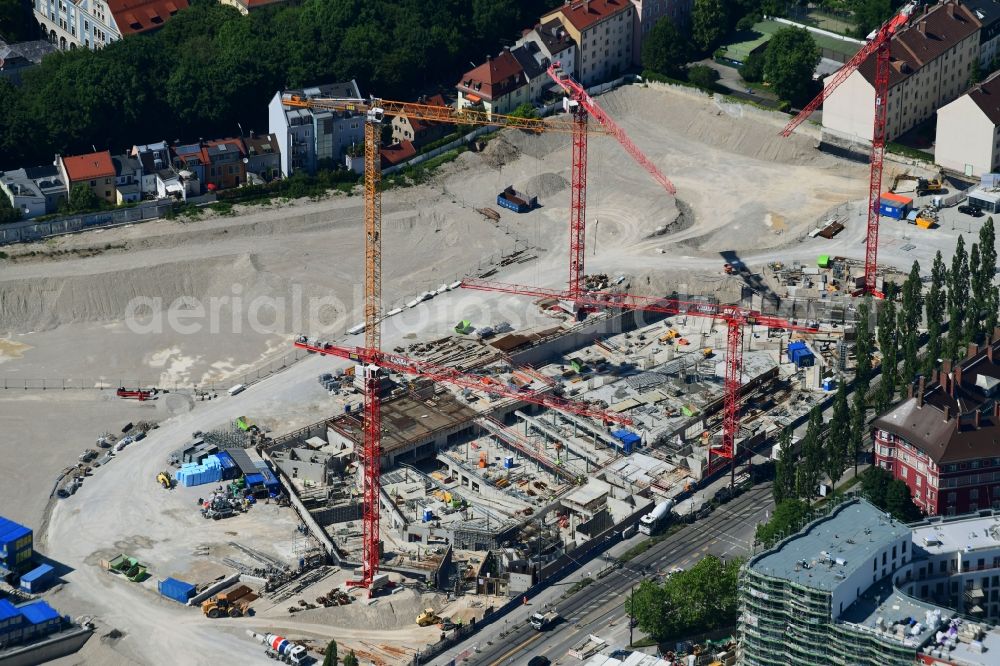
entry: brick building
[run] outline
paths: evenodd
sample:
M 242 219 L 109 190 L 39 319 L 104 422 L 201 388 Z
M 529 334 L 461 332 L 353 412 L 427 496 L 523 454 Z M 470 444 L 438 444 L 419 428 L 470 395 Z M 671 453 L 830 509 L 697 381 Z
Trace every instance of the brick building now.
M 908 397 L 874 421 L 875 464 L 904 481 L 910 489 L 915 504 L 927 515 L 955 515 L 990 508 L 1000 508 L 1000 403 L 996 400 L 1000 389 L 1000 328 L 982 349 L 971 344 L 965 359 L 953 367 L 950 361 L 944 361 L 925 384 L 924 378 L 910 388 Z

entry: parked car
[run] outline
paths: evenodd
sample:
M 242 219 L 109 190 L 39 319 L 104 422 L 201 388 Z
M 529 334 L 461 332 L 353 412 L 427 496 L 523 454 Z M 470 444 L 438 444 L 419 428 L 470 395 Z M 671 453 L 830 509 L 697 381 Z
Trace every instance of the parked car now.
M 979 207 L 974 205 L 966 204 L 958 207 L 958 212 L 975 217 L 979 217 L 983 215 L 982 211 Z

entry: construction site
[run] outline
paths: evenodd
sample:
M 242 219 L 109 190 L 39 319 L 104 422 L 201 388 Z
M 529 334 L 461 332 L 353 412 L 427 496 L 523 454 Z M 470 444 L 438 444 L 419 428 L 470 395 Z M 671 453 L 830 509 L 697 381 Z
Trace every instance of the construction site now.
M 71 568 L 48 596 L 64 613 L 92 618 L 98 633 L 79 654 L 98 663 L 152 663 L 168 652 L 179 663 L 291 655 L 297 645 L 317 657 L 330 638 L 376 664 L 409 663 L 452 628 L 481 620 L 603 542 L 633 530 L 654 507 L 670 501 L 676 521 L 695 518 L 708 480 L 743 475 L 753 453 L 768 457 L 775 433 L 800 421 L 853 368 L 853 293 L 866 283 L 867 166 L 817 151 L 818 131 L 807 125 L 782 138 L 786 116 L 677 88 L 628 85 L 587 102 L 567 82 L 568 111 L 546 121 L 559 132 L 513 124 L 439 169 L 428 183 L 381 193 L 373 168 L 354 196 L 280 203 L 189 223 L 161 221 L 9 249 L 0 284 L 9 297 L 0 301 L 0 404 L 9 441 L 33 443 L 8 452 L 0 496 L 14 518 L 38 525 L 35 540 L 50 558 Z M 878 284 L 952 247 L 961 230 L 943 223 L 920 229 L 903 221 L 882 224 Z M 182 297 L 218 315 L 197 329 L 155 324 Z M 280 357 L 292 359 L 247 381 L 236 380 Z M 245 308 L 265 301 L 267 326 Z

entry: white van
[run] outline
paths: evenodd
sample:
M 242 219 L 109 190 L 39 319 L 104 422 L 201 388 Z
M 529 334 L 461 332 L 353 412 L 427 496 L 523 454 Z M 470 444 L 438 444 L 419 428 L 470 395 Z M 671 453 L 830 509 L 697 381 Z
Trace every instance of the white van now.
M 240 393 L 245 390 L 246 386 L 242 384 L 238 384 L 228 389 L 228 393 L 230 396 L 234 396 Z

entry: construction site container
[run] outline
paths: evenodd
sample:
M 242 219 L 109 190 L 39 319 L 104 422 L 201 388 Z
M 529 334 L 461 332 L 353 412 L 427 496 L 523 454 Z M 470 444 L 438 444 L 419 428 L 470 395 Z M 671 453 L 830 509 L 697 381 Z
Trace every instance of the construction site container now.
M 168 578 L 158 582 L 157 587 L 161 595 L 183 604 L 187 604 L 188 600 L 194 596 L 196 592 L 196 585 L 172 578 Z
M 269 467 L 266 461 L 261 459 L 252 461 L 255 467 L 263 478 L 263 485 L 271 497 L 276 496 L 281 493 L 281 485 L 279 480 Z
M 529 196 L 514 189 L 513 186 L 509 186 L 499 193 L 496 200 L 498 205 L 509 209 L 519 213 L 524 213 L 533 209 L 537 204 L 537 198 Z
M 795 341 L 790 343 L 787 350 L 788 360 L 793 363 L 799 368 L 806 367 L 812 367 L 815 363 L 815 356 L 804 341 Z
M 221 451 L 214 456 L 216 460 L 220 463 L 221 471 L 221 480 L 232 480 L 242 475 L 239 468 L 233 460 L 229 453 L 225 451 Z
M 13 521 L 0 517 L 0 567 L 16 573 L 24 572 L 30 570 L 33 556 L 33 531 L 29 528 Z
M 47 564 L 43 564 L 23 575 L 20 580 L 20 587 L 23 591 L 36 594 L 42 592 L 50 587 L 55 578 L 55 571 L 53 567 Z
M 626 429 L 619 429 L 612 432 L 612 436 L 621 443 L 622 452 L 627 455 L 632 453 L 634 449 L 639 443 L 641 439 L 638 435 Z
M 825 268 L 829 267 L 830 259 L 829 255 L 824 254 L 819 256 L 817 259 L 817 266 L 821 268 Z
M 912 207 L 913 200 L 914 199 L 890 192 L 883 192 L 880 197 L 880 213 L 885 216 L 895 219 L 903 219 Z

